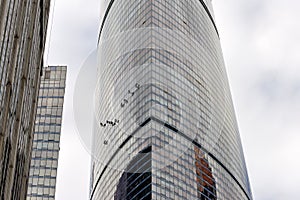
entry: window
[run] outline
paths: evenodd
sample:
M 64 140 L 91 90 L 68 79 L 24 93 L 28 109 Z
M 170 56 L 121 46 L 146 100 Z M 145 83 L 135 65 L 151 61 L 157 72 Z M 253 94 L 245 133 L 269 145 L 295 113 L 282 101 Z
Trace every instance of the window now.
M 50 77 L 51 71 L 45 71 L 45 79 L 50 79 Z

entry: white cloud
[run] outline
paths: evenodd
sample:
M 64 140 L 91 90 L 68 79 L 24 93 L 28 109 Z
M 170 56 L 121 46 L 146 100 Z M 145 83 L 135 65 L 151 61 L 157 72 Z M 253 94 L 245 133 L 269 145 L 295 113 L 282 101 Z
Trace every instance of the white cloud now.
M 297 158 L 300 150 L 299 124 L 300 102 L 300 66 L 299 48 L 300 30 L 297 20 L 300 16 L 298 10 L 300 2 L 293 0 L 281 1 L 277 0 L 253 1 L 241 1 L 230 0 L 226 1 L 215 1 L 215 10 L 228 72 L 240 128 L 252 186 L 255 199 L 266 200 L 271 200 L 299 199 L 300 195 L 297 187 L 300 183 L 300 177 L 298 171 L 300 162 Z
M 68 68 L 64 111 L 59 160 L 56 196 L 56 200 L 63 200 L 67 199 L 78 200 L 88 199 L 89 191 L 90 159 L 88 153 L 80 141 L 74 120 L 73 113 L 73 94 L 76 77 L 79 72 L 81 66 L 92 51 L 96 49 L 97 44 L 98 32 L 100 24 L 100 1 L 96 0 L 90 0 L 86 1 L 80 0 L 72 0 L 56 1 L 55 7 L 50 44 L 49 55 L 46 59 L 46 64 L 53 65 L 59 65 L 66 64 Z M 48 27 L 51 27 L 51 19 Z

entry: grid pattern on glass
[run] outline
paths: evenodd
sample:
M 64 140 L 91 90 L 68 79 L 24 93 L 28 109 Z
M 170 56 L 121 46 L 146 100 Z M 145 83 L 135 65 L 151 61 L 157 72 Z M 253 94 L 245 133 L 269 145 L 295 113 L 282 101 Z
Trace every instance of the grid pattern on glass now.
M 251 199 L 251 192 L 232 103 L 218 35 L 202 3 L 197 0 L 156 0 L 120 1 L 112 3 L 99 40 L 101 63 L 99 67 L 99 90 L 95 112 L 97 116 L 95 127 L 93 157 L 93 170 L 91 199 L 114 199 L 113 195 L 122 176 L 122 171 L 126 170 L 131 160 L 144 148 L 152 145 L 152 199 L 196 199 L 200 198 L 214 199 Z M 213 181 L 204 189 L 199 188 L 199 180 L 206 180 L 196 175 L 200 168 L 203 172 L 207 168 Z M 206 149 L 205 158 L 200 166 L 196 164 L 195 147 L 191 141 L 198 141 L 198 145 Z M 103 129 L 98 122 L 106 119 L 116 119 L 120 121 L 120 125 Z M 126 97 L 131 93 L 136 83 L 141 86 L 130 98 Z M 210 1 L 206 1 L 208 8 L 212 11 Z
M 51 66 L 43 69 L 43 74 L 41 82 L 41 86 L 39 92 L 37 113 L 36 116 L 34 137 L 33 144 L 32 155 L 28 188 L 27 200 L 55 200 L 55 190 L 57 170 L 58 165 L 59 147 L 61 130 L 64 96 L 65 91 L 66 73 L 67 68 L 64 66 Z
M 198 198 L 202 200 L 208 199 L 215 200 L 217 199 L 216 192 L 216 183 L 212 173 L 212 169 L 210 166 L 207 158 L 205 158 L 205 155 L 199 147 L 195 146 L 195 160 L 197 180 Z
M 49 12 L 50 0 L 30 0 L 26 1 L 18 0 L 1 0 L 0 3 L 0 199 L 25 199 L 27 194 L 27 182 L 28 178 L 30 161 L 29 159 L 31 152 L 33 129 L 36 110 L 36 105 L 40 80 L 40 74 L 41 70 L 47 26 Z
M 150 146 L 139 153 L 141 154 L 132 159 L 127 168 L 123 173 L 119 181 L 114 197 L 114 199 L 119 200 L 142 199 L 147 200 L 151 200 L 151 159 L 152 159 L 151 155 L 152 147 Z

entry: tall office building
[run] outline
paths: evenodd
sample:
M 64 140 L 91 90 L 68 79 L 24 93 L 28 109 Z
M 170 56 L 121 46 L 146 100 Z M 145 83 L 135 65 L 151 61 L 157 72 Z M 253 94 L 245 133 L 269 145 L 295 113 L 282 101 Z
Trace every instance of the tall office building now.
M 29 171 L 30 159 L 34 125 L 36 110 L 36 103 L 40 81 L 41 71 L 43 64 L 43 57 L 49 11 L 50 0 L 0 0 L 0 199 L 25 199 L 27 194 L 27 183 Z
M 93 140 L 91 187 L 90 200 L 113 199 L 117 200 L 150 199 L 215 200 L 219 199 L 242 200 L 252 199 L 245 161 L 231 97 L 217 29 L 210 0 L 103 0 L 104 15 L 99 38 L 99 52 L 98 81 L 95 96 L 95 122 Z
M 63 108 L 66 77 L 66 72 L 67 68 L 64 66 L 52 66 L 44 68 L 39 92 L 37 113 L 36 118 L 31 162 L 29 179 L 27 200 L 54 200 L 55 198 L 56 179 L 58 163 L 58 159 L 60 146 L 60 138 L 62 119 Z

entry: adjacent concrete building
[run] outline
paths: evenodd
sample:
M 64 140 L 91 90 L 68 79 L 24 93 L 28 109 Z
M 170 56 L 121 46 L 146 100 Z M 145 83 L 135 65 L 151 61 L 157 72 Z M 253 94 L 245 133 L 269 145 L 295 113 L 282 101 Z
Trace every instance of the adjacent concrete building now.
M 60 139 L 62 119 L 66 77 L 66 72 L 67 68 L 64 66 L 52 66 L 44 68 L 38 100 L 38 105 L 36 118 L 33 145 L 32 156 L 30 168 L 30 174 L 29 179 L 27 200 L 54 200 L 55 198 L 56 179 L 60 146 Z
M 99 39 L 99 55 L 98 78 L 95 100 L 95 122 L 93 142 L 92 178 L 90 200 L 132 200 L 139 199 L 148 200 L 152 199 L 167 200 L 173 199 L 180 200 L 251 200 L 252 196 L 239 133 L 233 106 L 220 44 L 219 36 L 214 17 L 211 0 L 103 0 L 103 17 Z
M 9 200 L 25 199 L 27 194 L 27 183 L 28 179 L 35 118 L 38 92 L 42 72 L 44 48 L 47 26 L 49 12 L 50 0 L 0 0 L 0 199 Z

